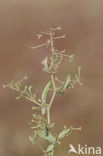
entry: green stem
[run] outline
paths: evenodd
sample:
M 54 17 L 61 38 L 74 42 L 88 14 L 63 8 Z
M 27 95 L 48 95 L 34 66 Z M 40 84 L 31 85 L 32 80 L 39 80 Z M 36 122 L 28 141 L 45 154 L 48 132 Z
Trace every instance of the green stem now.
M 50 109 L 56 94 L 56 88 L 54 78 L 52 74 L 51 77 L 53 85 L 54 91 L 53 89 L 53 94 L 51 98 L 50 102 L 47 109 L 47 115 L 48 125 L 50 125 Z
M 50 109 L 48 107 L 47 111 L 47 115 L 48 125 L 50 125 Z
M 47 113 L 48 125 L 50 125 L 50 109 L 54 99 L 56 94 L 56 92 L 55 90 L 52 96 L 51 100 L 47 109 Z

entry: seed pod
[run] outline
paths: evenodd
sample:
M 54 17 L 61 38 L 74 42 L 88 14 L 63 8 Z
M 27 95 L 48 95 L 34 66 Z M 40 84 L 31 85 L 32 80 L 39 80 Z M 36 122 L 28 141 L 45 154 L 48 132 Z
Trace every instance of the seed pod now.
M 64 82 L 61 88 L 59 89 L 61 90 L 65 90 L 67 87 L 68 89 L 68 87 L 70 80 L 71 77 L 69 73 L 66 77 Z
M 45 87 L 42 93 L 42 101 L 45 105 L 47 97 L 50 89 L 51 87 L 51 81 L 49 81 Z

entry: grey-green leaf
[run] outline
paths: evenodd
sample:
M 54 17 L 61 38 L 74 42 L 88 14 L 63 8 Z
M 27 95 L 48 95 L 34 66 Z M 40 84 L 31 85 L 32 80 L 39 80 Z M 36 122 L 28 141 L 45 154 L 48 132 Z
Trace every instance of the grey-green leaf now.
M 47 148 L 46 152 L 48 153 L 54 150 L 54 144 L 50 144 Z
M 58 138 L 58 139 L 62 139 L 72 131 L 68 128 L 69 129 L 65 129 L 59 133 Z
M 46 103 L 46 101 L 49 91 L 51 87 L 51 83 L 52 84 L 50 80 L 45 87 L 42 93 L 42 102 L 45 103 Z
M 43 139 L 47 140 L 48 141 L 53 144 L 55 144 L 56 139 L 55 138 L 50 132 L 49 132 L 48 136 L 45 132 L 46 131 L 40 130 L 38 130 L 37 133 L 37 135 Z
M 68 86 L 70 82 L 70 78 L 71 78 L 70 74 L 68 74 L 65 79 L 63 84 L 60 89 L 61 90 L 65 90 Z

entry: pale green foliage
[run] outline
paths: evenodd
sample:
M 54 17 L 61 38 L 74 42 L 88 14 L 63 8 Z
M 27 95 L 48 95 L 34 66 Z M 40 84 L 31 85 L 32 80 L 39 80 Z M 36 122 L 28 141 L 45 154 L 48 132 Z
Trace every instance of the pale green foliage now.
M 45 87 L 42 93 L 42 103 L 44 104 L 44 108 L 43 106 L 41 111 L 42 113 L 42 115 L 45 115 L 46 112 L 45 107 L 46 102 L 48 94 L 51 88 L 52 82 L 50 80 Z
M 20 81 L 15 82 L 13 81 L 7 85 L 3 85 L 3 88 L 8 87 L 18 92 L 19 94 L 18 98 L 17 96 L 17 100 L 18 100 L 23 97 L 36 104 L 32 106 L 32 110 L 35 111 L 32 115 L 32 119 L 30 123 L 30 127 L 33 131 L 34 135 L 29 137 L 29 138 L 32 143 L 37 143 L 37 144 L 40 148 L 45 156 L 53 156 L 55 151 L 58 149 L 62 139 L 66 136 L 67 136 L 74 130 L 81 130 L 81 128 L 76 128 L 64 126 L 63 130 L 58 134 L 57 133 L 53 134 L 52 131 L 53 126 L 54 128 L 55 123 L 51 123 L 50 114 L 51 107 L 53 103 L 55 96 L 60 93 L 60 94 L 64 94 L 65 93 L 67 89 L 74 88 L 74 85 L 77 84 L 82 85 L 80 77 L 80 71 L 81 67 L 78 67 L 78 71 L 73 77 L 69 72 L 64 78 L 64 80 L 60 80 L 57 76 L 57 72 L 58 73 L 60 69 L 59 67 L 66 58 L 71 64 L 73 62 L 74 56 L 75 55 L 69 55 L 65 54 L 67 50 L 59 50 L 55 49 L 54 44 L 54 43 L 57 39 L 61 39 L 65 38 L 65 35 L 60 36 L 56 36 L 56 32 L 62 28 L 60 26 L 56 28 L 50 28 L 47 30 L 36 35 L 39 40 L 45 36 L 47 36 L 47 37 L 46 41 L 42 44 L 34 47 L 30 47 L 33 49 L 40 48 L 46 46 L 49 50 L 50 53 L 51 51 L 51 55 L 49 58 L 45 57 L 42 62 L 43 67 L 43 71 L 44 71 L 50 75 L 50 79 L 46 84 L 42 92 L 42 94 L 40 98 L 37 97 L 36 93 L 32 93 L 32 86 L 23 85 L 24 80 L 27 80 L 27 76 L 26 76 Z M 49 143 L 48 147 L 47 147 L 45 151 L 39 143 L 39 138 L 43 139 Z M 51 93 L 49 97 L 49 92 Z
M 63 131 L 59 133 L 58 138 L 58 139 L 62 139 L 71 132 L 71 129 L 67 128 L 66 129 L 65 127 Z
M 50 144 L 47 148 L 46 152 L 48 153 L 53 151 L 55 146 L 53 145 L 55 144 Z
M 63 83 L 60 89 L 60 90 L 64 90 L 69 87 L 70 80 L 71 76 L 68 74 L 66 77 L 66 78 Z

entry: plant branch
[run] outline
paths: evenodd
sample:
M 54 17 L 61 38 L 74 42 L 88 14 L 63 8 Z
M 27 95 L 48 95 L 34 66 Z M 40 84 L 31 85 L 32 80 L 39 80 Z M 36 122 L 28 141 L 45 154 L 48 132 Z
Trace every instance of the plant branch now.
M 54 78 L 52 74 L 51 77 L 51 78 L 53 86 L 53 94 L 51 98 L 50 102 L 47 109 L 47 115 L 48 123 L 50 126 L 50 109 L 56 94 L 56 88 Z

